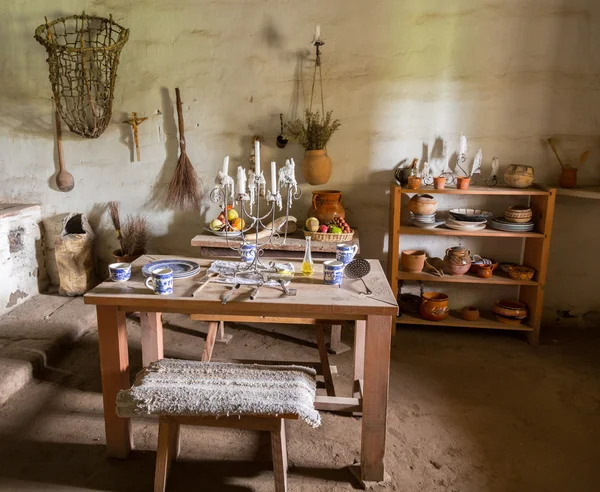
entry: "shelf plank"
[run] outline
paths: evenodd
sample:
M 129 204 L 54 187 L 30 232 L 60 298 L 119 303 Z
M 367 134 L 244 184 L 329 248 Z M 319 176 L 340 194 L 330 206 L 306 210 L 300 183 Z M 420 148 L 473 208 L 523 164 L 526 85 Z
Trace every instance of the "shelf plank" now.
M 400 270 L 398 273 L 398 280 L 450 283 L 477 284 L 516 286 L 526 285 L 529 286 L 536 286 L 540 284 L 536 281 L 532 280 L 514 280 L 503 272 L 496 270 L 491 278 L 481 278 L 470 272 L 464 275 L 459 276 L 449 275 L 445 275 L 442 277 L 426 272 L 413 273 Z
M 399 230 L 395 234 L 423 235 L 452 236 L 464 236 L 491 237 L 498 238 L 502 237 L 513 238 L 545 238 L 544 234 L 535 231 L 529 232 L 509 232 L 486 228 L 478 231 L 460 231 L 447 228 L 442 225 L 436 228 L 430 229 L 425 229 L 410 225 L 401 225 Z
M 538 186 L 522 189 L 500 186 L 493 187 L 481 186 L 472 186 L 465 190 L 461 190 L 454 187 L 447 187 L 443 189 L 435 189 L 431 187 L 421 188 L 414 190 L 397 186 L 402 194 L 435 194 L 458 195 L 494 195 L 498 196 L 517 195 L 523 196 L 542 195 L 549 195 L 550 192 Z
M 576 197 L 590 199 L 600 199 L 600 186 L 582 186 L 568 189 L 562 188 L 557 188 L 556 191 L 558 195 Z
M 439 321 L 430 321 L 416 314 L 404 313 L 396 318 L 396 323 L 402 324 L 436 326 L 459 327 L 471 328 L 492 329 L 515 331 L 523 331 L 528 332 L 533 331 L 533 328 L 525 324 L 517 325 L 510 325 L 502 323 L 497 320 L 492 312 L 482 312 L 480 318 L 475 321 L 467 321 L 462 319 L 457 311 L 451 311 L 450 315 L 445 320 Z

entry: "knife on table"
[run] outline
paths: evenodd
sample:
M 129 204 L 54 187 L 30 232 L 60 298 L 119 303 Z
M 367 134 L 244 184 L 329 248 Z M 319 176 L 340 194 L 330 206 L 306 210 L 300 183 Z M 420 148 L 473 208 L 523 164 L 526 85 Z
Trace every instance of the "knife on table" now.
M 232 293 L 240 288 L 241 284 L 237 283 L 239 284 L 235 284 L 228 292 L 226 292 L 222 300 L 222 304 L 227 304 L 228 301 Z

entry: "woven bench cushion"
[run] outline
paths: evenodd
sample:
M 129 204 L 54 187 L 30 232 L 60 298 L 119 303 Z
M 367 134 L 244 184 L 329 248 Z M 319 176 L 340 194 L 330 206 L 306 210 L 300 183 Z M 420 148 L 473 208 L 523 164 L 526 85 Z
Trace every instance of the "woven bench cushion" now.
M 320 415 L 314 408 L 316 385 L 314 369 L 298 366 L 254 365 L 163 359 L 151 364 L 137 375 L 135 384 L 128 390 L 121 390 L 117 396 L 117 414 L 122 417 L 137 415 L 212 416 L 247 415 L 272 415 L 295 414 L 314 427 L 320 426 Z

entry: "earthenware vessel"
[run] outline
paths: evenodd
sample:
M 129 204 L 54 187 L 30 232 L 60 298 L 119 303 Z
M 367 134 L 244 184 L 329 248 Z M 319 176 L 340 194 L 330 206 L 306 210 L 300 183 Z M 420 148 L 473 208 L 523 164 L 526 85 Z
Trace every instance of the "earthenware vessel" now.
M 444 270 L 451 275 L 463 275 L 468 271 L 471 265 L 470 251 L 463 247 L 458 246 L 446 249 L 446 254 L 444 258 Z
M 427 215 L 434 214 L 436 210 L 436 201 L 434 197 L 430 195 L 426 194 L 418 195 L 412 196 L 409 202 L 408 207 L 411 212 L 416 215 Z
M 461 317 L 465 320 L 470 321 L 474 321 L 478 319 L 479 319 L 480 315 L 478 308 L 471 306 L 465 306 L 461 311 Z
M 493 265 L 479 265 L 477 271 L 477 276 L 481 278 L 488 278 L 492 277 L 493 273 Z
M 354 258 L 358 251 L 358 245 L 354 244 L 341 243 L 336 245 L 336 260 L 341 262 L 345 265 L 351 262 Z
M 421 272 L 423 269 L 426 257 L 426 252 L 419 250 L 403 250 L 401 256 L 401 262 L 403 270 L 407 272 L 416 273 Z
M 528 312 L 527 305 L 523 303 L 518 301 L 508 300 L 499 300 L 493 305 L 492 311 L 497 315 L 509 318 L 516 319 L 526 319 Z
M 343 277 L 344 267 L 345 265 L 340 261 L 334 260 L 330 260 L 323 263 L 324 283 L 327 285 L 341 285 Z
M 332 162 L 329 156 L 327 155 L 326 150 L 322 149 L 323 150 L 306 150 L 301 166 L 304 177 L 309 184 L 314 185 L 320 185 L 326 183 L 330 178 L 332 171 Z
M 131 263 L 144 254 L 146 254 L 146 253 L 145 249 L 141 254 L 135 256 L 123 255 L 121 251 L 121 249 L 118 249 L 113 251 L 113 256 L 118 263 Z
M 469 188 L 470 182 L 471 177 L 458 177 L 457 180 L 457 189 L 466 190 Z
M 563 188 L 572 188 L 576 186 L 577 182 L 577 168 L 563 168 L 559 181 L 559 185 Z
M 151 276 L 147 278 L 145 284 L 148 289 L 152 290 L 155 294 L 162 295 L 168 295 L 173 293 L 173 270 L 170 268 L 160 268 L 152 271 Z
M 511 206 L 506 209 L 504 213 L 505 219 L 511 222 L 516 223 L 526 223 L 531 221 L 532 215 L 532 211 L 529 207 L 523 206 Z
M 409 176 L 407 180 L 407 187 L 414 190 L 419 189 L 421 186 L 421 178 L 414 176 Z
M 446 182 L 446 178 L 442 176 L 438 177 L 435 177 L 434 180 L 434 188 L 437 189 L 444 189 L 445 187 Z
M 255 260 L 257 250 L 256 249 L 256 244 L 250 243 L 240 245 L 240 256 L 242 261 L 247 263 L 251 263 Z
M 114 263 L 109 265 L 109 269 L 110 279 L 115 282 L 124 282 L 130 279 L 131 275 L 131 263 Z
M 424 292 L 421 297 L 420 313 L 423 317 L 432 321 L 440 321 L 448 317 L 449 313 L 448 301 L 448 297 L 446 294 L 435 292 Z
M 534 180 L 534 168 L 530 166 L 512 164 L 505 170 L 504 177 L 504 181 L 509 187 L 520 188 L 525 188 L 531 186 Z
M 428 257 L 425 261 L 425 265 L 424 267 L 426 271 L 435 275 L 442 277 L 444 276 L 443 267 L 444 269 L 444 262 L 442 258 L 436 257 Z
M 309 212 L 309 216 L 317 218 L 321 224 L 326 224 L 332 221 L 336 217 L 340 217 L 345 218 L 345 211 L 341 203 L 342 195 L 342 191 L 332 190 L 320 190 L 312 192 L 312 206 Z
M 510 277 L 514 280 L 532 280 L 535 273 L 535 269 L 522 265 L 513 265 L 508 267 L 508 273 Z

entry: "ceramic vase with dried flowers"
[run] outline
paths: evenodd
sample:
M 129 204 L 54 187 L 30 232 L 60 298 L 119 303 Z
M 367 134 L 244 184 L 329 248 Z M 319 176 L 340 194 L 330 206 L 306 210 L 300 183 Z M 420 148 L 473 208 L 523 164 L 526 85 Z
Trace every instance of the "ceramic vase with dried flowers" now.
M 108 207 L 110 217 L 118 240 L 119 240 L 120 248 L 112 252 L 117 262 L 130 263 L 142 255 L 146 253 L 146 248 L 149 236 L 149 230 L 147 218 L 141 214 L 134 215 L 130 214 L 126 217 L 125 221 L 121 223 L 120 216 L 120 206 L 118 202 L 109 202 Z
M 332 111 L 329 111 L 322 117 L 319 111 L 313 112 L 306 110 L 304 120 L 298 120 L 287 123 L 284 128 L 284 135 L 286 139 L 293 140 L 305 148 L 305 154 L 302 164 L 302 169 L 304 177 L 309 184 L 314 185 L 320 185 L 325 183 L 329 180 L 332 170 L 332 162 L 326 151 L 326 146 L 331 137 L 340 126 L 339 120 L 332 120 Z
M 572 166 L 567 164 L 563 164 L 552 138 L 548 138 L 548 142 L 558 161 L 561 167 L 561 175 L 559 179 L 559 185 L 563 188 L 572 188 L 576 186 L 577 182 L 577 173 L 579 166 L 587 160 L 590 154 L 587 150 L 582 153 L 576 166 Z

